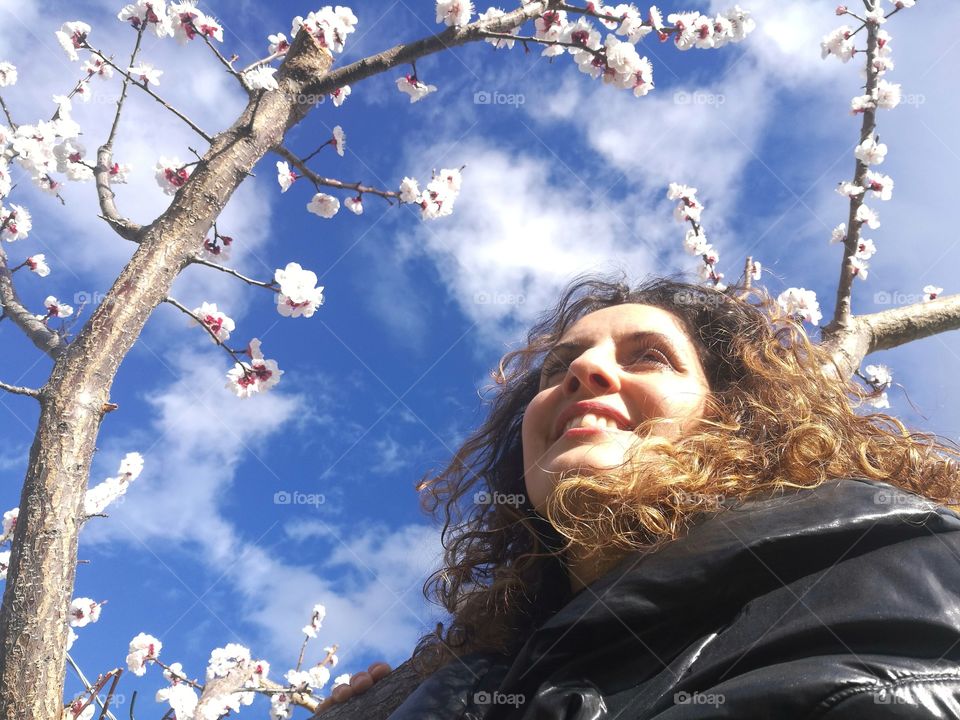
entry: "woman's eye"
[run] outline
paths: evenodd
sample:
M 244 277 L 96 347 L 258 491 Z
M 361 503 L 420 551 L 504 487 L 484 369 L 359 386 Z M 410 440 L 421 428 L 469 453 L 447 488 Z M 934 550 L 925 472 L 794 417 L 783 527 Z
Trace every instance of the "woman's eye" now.
M 654 348 L 646 348 L 637 353 L 636 362 L 655 362 L 669 366 L 672 365 L 669 357 L 661 350 Z

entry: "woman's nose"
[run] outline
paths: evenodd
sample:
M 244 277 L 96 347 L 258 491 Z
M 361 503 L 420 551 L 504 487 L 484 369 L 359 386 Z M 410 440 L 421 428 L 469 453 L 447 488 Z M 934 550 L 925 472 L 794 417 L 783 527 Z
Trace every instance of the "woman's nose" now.
M 570 364 L 568 373 L 564 380 L 564 389 L 569 395 L 576 392 L 584 385 L 591 397 L 614 393 L 620 391 L 619 367 L 611 351 L 600 347 L 585 350 Z

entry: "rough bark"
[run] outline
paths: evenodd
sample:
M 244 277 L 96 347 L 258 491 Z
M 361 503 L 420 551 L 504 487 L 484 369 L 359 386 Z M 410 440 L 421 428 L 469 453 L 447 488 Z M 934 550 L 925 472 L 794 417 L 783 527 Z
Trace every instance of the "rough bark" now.
M 280 142 L 288 129 L 301 120 L 313 104 L 306 88 L 327 72 L 333 58 L 307 34 L 301 32 L 277 75 L 280 89 L 252 96 L 244 112 L 232 127 L 217 136 L 192 175 L 165 213 L 143 231 L 136 252 L 77 338 L 60 353 L 40 398 L 41 412 L 25 478 L 0 619 L 0 717 L 7 719 L 59 720 L 61 712 L 65 658 L 67 611 L 74 583 L 80 514 L 92 456 L 116 371 L 157 304 L 163 301 L 179 271 L 201 250 L 206 233 L 238 185 L 268 150 Z M 4 308 L 16 310 L 15 298 L 4 296 Z
M 920 303 L 916 303 L 867 315 L 850 317 L 845 328 L 831 332 L 826 332 L 822 345 L 830 351 L 843 377 L 847 378 L 852 375 L 866 356 L 877 351 L 891 349 L 921 339 L 952 330 L 960 329 L 960 294 Z

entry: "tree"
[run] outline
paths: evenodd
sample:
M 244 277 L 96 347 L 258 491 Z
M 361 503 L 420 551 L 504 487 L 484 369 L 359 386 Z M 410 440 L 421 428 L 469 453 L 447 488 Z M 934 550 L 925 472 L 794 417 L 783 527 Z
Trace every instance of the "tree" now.
M 16 124 L 14 111 L 2 105 L 9 128 L 0 128 L 0 142 L 7 159 L 0 163 L 0 238 L 26 242 L 31 229 L 28 209 L 9 201 L 11 167 L 24 168 L 39 187 L 57 195 L 56 171 L 72 181 L 94 180 L 101 216 L 117 235 L 137 245 L 131 259 L 87 321 L 74 332 L 80 312 L 49 296 L 45 314 L 35 315 L 18 300 L 14 272 L 44 272 L 47 259 L 37 254 L 14 266 L 0 248 L 0 301 L 4 316 L 55 362 L 48 381 L 39 389 L 0 383 L 0 389 L 37 400 L 41 411 L 17 516 L 8 518 L 12 533 L 6 585 L 0 624 L 0 708 L 4 717 L 60 717 L 70 617 L 89 622 L 99 611 L 72 599 L 79 529 L 135 480 L 141 463 L 132 456 L 107 486 L 87 491 L 91 460 L 102 419 L 116 408 L 109 394 L 117 370 L 155 308 L 165 301 L 192 318 L 235 362 L 227 383 L 236 394 L 249 397 L 271 389 L 282 376 L 277 362 L 263 357 L 257 338 L 240 350 L 226 344 L 235 323 L 212 303 L 192 310 L 169 295 L 174 280 L 187 266 L 199 264 L 276 295 L 280 315 L 310 317 L 324 300 L 315 275 L 292 262 L 268 280 L 249 278 L 224 264 L 233 240 L 217 231 L 216 221 L 235 190 L 269 152 L 278 155 L 278 181 L 283 191 L 296 181 L 312 182 L 317 192 L 307 209 L 325 218 L 339 210 L 339 200 L 323 190 L 355 193 L 343 205 L 361 214 L 365 195 L 419 205 L 424 220 L 451 213 L 461 184 L 460 170 L 442 170 L 421 189 L 417 181 L 406 177 L 396 191 L 323 177 L 283 144 L 286 136 L 323 97 L 339 105 L 362 80 L 407 64 L 411 72 L 397 79 L 397 87 L 416 103 L 437 89 L 417 76 L 416 60 L 463 44 L 485 41 L 497 48 L 544 46 L 546 56 L 571 55 L 581 71 L 640 97 L 653 89 L 652 64 L 634 46 L 648 36 L 671 41 L 680 49 L 719 47 L 744 38 L 753 27 L 748 15 L 737 8 L 720 16 L 644 14 L 627 5 L 605 6 L 537 0 L 505 13 L 489 11 L 474 20 L 470 3 L 442 0 L 436 4 L 436 21 L 450 26 L 444 31 L 337 68 L 334 61 L 358 21 L 347 8 L 328 8 L 294 21 L 292 39 L 271 35 L 271 54 L 240 69 L 239 59 L 221 54 L 222 28 L 214 19 L 185 3 L 141 2 L 122 9 L 118 18 L 134 28 L 130 60 L 121 63 L 96 48 L 94 30 L 80 21 L 66 22 L 57 36 L 69 58 L 87 57 L 82 77 L 48 123 Z M 836 235 L 845 245 L 834 316 L 822 334 L 843 373 L 852 374 L 869 353 L 960 326 L 960 301 L 929 289 L 927 301 L 870 315 L 853 316 L 850 301 L 854 277 L 866 278 L 871 246 L 861 240 L 861 226 L 877 222 L 863 202 L 867 193 L 889 198 L 892 182 L 870 168 L 882 161 L 885 148 L 875 137 L 877 111 L 894 105 L 900 91 L 881 77 L 891 66 L 883 22 L 913 2 L 901 1 L 886 10 L 867 0 L 865 17 L 843 10 L 856 23 L 824 40 L 823 51 L 845 61 L 863 54 L 868 82 L 854 109 L 863 115 L 854 175 L 843 191 L 851 198 L 848 222 Z M 156 168 L 158 183 L 173 199 L 161 216 L 141 227 L 119 211 L 113 190 L 128 170 L 112 156 L 127 92 L 144 92 L 189 127 L 209 146 L 190 163 L 162 157 Z M 157 88 L 160 71 L 139 58 L 143 39 L 147 35 L 206 43 L 217 63 L 249 92 L 248 106 L 227 129 L 211 135 L 163 98 Z M 88 93 L 95 75 L 122 77 L 112 128 L 90 163 L 70 116 L 71 100 Z M 235 648 L 222 654 L 223 672 L 210 675 L 202 703 L 225 702 L 253 679 L 276 694 L 282 686 L 268 686 L 257 663 Z M 691 226 L 685 246 L 704 262 L 706 281 L 721 284 L 716 250 L 705 241 L 695 189 L 675 184 L 670 197 L 682 201 L 676 216 Z M 356 712 L 387 694 L 395 704 L 416 682 L 406 667 L 345 712 Z M 816 324 L 820 307 L 810 293 L 793 287 L 780 295 L 781 304 Z M 288 677 L 287 696 L 312 710 L 317 702 L 305 691 L 309 679 Z M 875 367 L 863 376 L 880 403 L 890 382 L 889 373 Z M 130 649 L 135 661 L 160 663 L 149 636 Z M 1 64 L 0 88 L 17 81 L 16 68 Z M 343 133 L 335 131 L 327 143 L 342 153 Z M 760 271 L 750 258 L 744 266 L 748 279 Z M 181 678 L 178 669 L 167 669 L 168 678 Z M 75 318 L 54 329 L 56 319 Z

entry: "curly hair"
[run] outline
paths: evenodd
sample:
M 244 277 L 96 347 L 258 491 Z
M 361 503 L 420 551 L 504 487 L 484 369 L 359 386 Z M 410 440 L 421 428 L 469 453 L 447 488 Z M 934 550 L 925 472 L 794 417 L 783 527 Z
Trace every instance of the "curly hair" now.
M 828 354 L 763 289 L 735 286 L 722 291 L 669 278 L 653 278 L 632 288 L 620 277 L 581 275 L 571 282 L 556 305 L 528 333 L 526 346 L 506 353 L 492 376 L 496 384 L 488 415 L 438 475 L 427 474 L 417 485 L 424 510 L 443 523 L 444 563 L 423 585 L 424 596 L 442 605 L 451 615 L 451 623 L 419 638 L 411 664 L 424 677 L 455 658 L 477 650 L 513 656 L 531 632 L 569 600 L 572 594 L 563 559 L 570 548 L 594 550 L 601 554 L 654 549 L 679 537 L 694 519 L 755 494 L 815 487 L 828 480 L 857 476 L 884 481 L 947 505 L 958 503 L 958 448 L 933 434 L 910 432 L 897 418 L 878 412 L 857 413 L 868 394 L 861 385 L 841 375 Z M 641 436 L 638 449 L 621 468 L 598 474 L 563 473 L 547 501 L 544 517 L 534 511 L 525 494 L 521 430 L 524 409 L 538 392 L 543 358 L 575 321 L 594 311 L 623 303 L 647 304 L 671 312 L 695 346 L 709 384 L 707 419 L 675 441 L 645 434 L 646 422 L 634 430 Z M 523 498 L 522 504 L 477 503 L 476 492 L 511 494 Z

